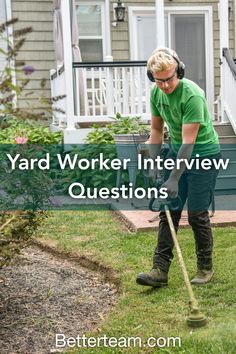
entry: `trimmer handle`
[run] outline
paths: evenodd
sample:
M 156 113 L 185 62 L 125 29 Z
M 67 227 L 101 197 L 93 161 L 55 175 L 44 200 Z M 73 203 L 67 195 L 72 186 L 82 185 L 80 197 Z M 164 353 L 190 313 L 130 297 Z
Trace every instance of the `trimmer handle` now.
M 149 205 L 149 209 L 154 212 L 156 212 L 160 211 L 161 207 L 162 206 L 167 205 L 171 211 L 177 211 L 181 209 L 182 209 L 182 201 L 180 197 L 179 196 L 175 198 L 169 198 L 165 199 L 157 198 L 157 199 L 154 197 L 150 200 Z M 155 207 L 154 204 L 156 201 L 158 207 Z

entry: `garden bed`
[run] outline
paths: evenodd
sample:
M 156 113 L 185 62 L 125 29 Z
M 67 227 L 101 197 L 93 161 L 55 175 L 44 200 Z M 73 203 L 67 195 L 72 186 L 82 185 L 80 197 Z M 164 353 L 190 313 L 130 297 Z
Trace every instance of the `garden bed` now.
M 0 345 L 1 351 L 5 353 L 44 354 L 55 352 L 55 333 L 62 333 L 68 336 L 75 337 L 98 327 L 112 306 L 117 302 L 118 291 L 116 286 L 104 280 L 102 274 L 96 273 L 65 257 L 63 258 L 32 245 L 23 250 L 21 254 L 15 259 L 13 264 L 0 270 Z

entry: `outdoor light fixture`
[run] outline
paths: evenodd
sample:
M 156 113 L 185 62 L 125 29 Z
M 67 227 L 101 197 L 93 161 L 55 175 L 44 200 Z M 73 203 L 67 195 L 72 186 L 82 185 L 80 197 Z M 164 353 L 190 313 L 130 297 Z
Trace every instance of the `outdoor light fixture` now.
M 122 4 L 120 0 L 118 0 L 117 5 L 114 7 L 116 16 L 116 21 L 119 22 L 124 22 L 125 14 L 125 7 L 123 3 Z

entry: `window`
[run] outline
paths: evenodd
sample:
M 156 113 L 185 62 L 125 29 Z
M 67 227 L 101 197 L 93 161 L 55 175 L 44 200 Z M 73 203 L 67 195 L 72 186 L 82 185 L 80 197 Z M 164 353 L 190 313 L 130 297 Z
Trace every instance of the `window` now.
M 104 22 L 104 7 L 103 3 L 79 3 L 76 7 L 77 19 L 79 31 L 79 44 L 81 52 L 82 61 L 102 61 L 104 56 L 104 30 L 103 26 Z

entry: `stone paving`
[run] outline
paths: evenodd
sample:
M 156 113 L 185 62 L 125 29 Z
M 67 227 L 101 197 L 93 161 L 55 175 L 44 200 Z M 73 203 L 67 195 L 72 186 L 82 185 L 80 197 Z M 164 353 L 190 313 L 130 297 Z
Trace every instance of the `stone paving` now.
M 153 212 L 146 210 L 116 210 L 119 216 L 124 222 L 129 229 L 135 232 L 154 230 L 158 228 L 159 219 L 158 218 L 158 213 Z M 211 217 L 211 222 L 212 226 L 217 227 L 232 226 L 236 226 L 236 210 L 216 210 L 216 211 L 213 217 Z M 184 211 L 180 223 L 180 227 L 189 227 L 187 217 L 186 211 Z
M 78 210 L 84 210 L 83 205 L 91 208 L 91 210 L 96 210 L 96 206 L 104 206 L 105 209 L 110 208 L 115 211 L 119 219 L 131 230 L 135 232 L 143 231 L 156 230 L 159 223 L 157 212 L 153 212 L 148 210 L 149 201 L 147 200 L 140 202 L 134 202 L 133 204 L 129 201 L 124 202 L 111 200 L 97 200 L 92 203 L 89 200 L 87 203 L 63 196 L 58 197 L 54 197 L 52 202 L 59 205 L 58 210 L 64 210 L 63 206 L 67 205 L 69 207 L 78 206 Z M 236 195 L 228 195 L 226 196 L 218 196 L 215 198 L 216 204 L 216 210 L 214 216 L 210 218 L 213 226 L 221 227 L 226 226 L 236 226 Z M 181 219 L 180 226 L 183 227 L 189 227 L 187 217 L 186 211 L 184 211 Z

